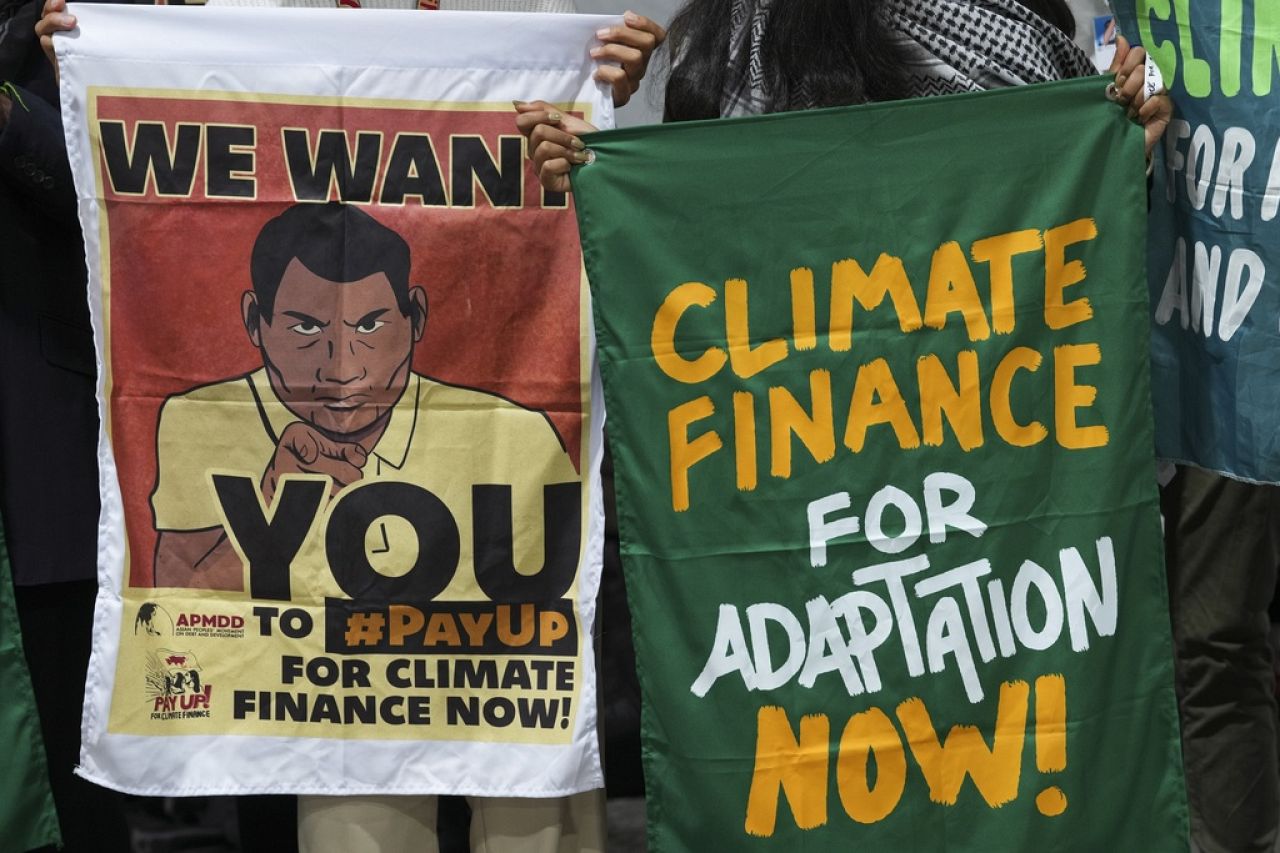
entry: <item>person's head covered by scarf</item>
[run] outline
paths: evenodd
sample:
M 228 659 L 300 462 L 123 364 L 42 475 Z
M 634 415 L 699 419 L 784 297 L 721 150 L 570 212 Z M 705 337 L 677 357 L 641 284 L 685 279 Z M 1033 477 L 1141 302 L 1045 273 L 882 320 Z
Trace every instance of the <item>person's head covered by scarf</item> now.
M 1074 16 L 1064 0 L 688 0 L 670 24 L 666 57 L 668 69 L 664 118 L 669 121 L 708 119 L 970 92 L 1096 74 L 1090 58 L 1073 42 Z M 532 166 L 545 188 L 567 193 L 571 166 L 587 159 L 579 136 L 593 128 L 541 101 L 518 105 L 517 127 L 528 137 Z M 1145 51 L 1118 45 L 1113 98 L 1147 129 L 1147 156 L 1172 116 L 1167 97 L 1143 98 L 1140 89 Z
M 1091 60 L 1073 43 L 1074 18 L 1063 0 L 857 0 L 848 3 L 819 0 L 690 0 L 671 23 L 669 49 L 670 68 L 666 105 L 667 120 L 726 117 L 967 92 L 1095 74 Z

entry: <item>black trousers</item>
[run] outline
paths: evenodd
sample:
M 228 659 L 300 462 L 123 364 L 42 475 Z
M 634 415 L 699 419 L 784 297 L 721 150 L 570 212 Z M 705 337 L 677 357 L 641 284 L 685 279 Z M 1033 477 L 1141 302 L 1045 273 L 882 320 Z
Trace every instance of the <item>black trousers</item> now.
M 1162 491 L 1168 579 L 1175 652 L 1176 690 L 1180 707 L 1184 761 L 1193 840 L 1204 853 L 1272 853 L 1280 823 L 1280 772 L 1277 757 L 1277 709 L 1268 610 L 1276 590 L 1280 559 L 1280 487 L 1251 485 L 1190 468 L 1182 468 Z
M 123 798 L 118 793 L 92 784 L 72 774 L 79 757 L 84 688 L 91 644 L 92 623 L 97 587 L 93 581 L 15 587 L 15 598 L 48 761 L 50 780 L 64 843 L 64 853 L 127 853 L 130 849 L 129 833 L 122 810 Z

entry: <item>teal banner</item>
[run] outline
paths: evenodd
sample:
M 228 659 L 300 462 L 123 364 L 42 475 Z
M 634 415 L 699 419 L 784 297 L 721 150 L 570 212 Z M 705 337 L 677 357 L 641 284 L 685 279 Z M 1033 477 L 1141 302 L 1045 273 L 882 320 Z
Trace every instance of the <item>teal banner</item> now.
M 1158 0 L 1119 0 L 1113 4 L 1124 35 L 1146 47 L 1160 69 L 1175 104 L 1175 117 L 1156 152 L 1151 201 L 1149 256 L 1153 329 L 1153 381 L 1158 455 L 1255 482 L 1280 482 L 1280 210 L 1280 6 L 1275 0 L 1235 0 L 1219 3 Z

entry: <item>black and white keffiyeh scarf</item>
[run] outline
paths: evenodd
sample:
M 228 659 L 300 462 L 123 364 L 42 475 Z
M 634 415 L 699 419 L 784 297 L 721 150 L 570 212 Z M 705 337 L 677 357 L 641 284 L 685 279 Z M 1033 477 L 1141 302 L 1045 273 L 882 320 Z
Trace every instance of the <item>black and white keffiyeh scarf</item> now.
M 906 78 L 908 97 L 954 94 L 1096 74 L 1091 60 L 1068 36 L 1014 0 L 889 0 L 881 13 L 907 59 Z M 804 91 L 779 95 L 769 91 L 762 67 L 762 44 L 772 6 L 787 0 L 734 0 L 730 26 L 728 66 L 720 107 L 722 116 L 739 116 L 812 107 L 814 102 Z

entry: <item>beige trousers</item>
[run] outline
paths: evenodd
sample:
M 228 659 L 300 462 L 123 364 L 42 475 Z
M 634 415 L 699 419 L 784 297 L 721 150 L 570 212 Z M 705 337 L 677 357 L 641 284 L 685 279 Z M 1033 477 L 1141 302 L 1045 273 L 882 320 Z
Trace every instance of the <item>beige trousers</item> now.
M 344 797 L 300 796 L 298 804 L 298 833 L 300 853 L 438 853 L 436 796 L 352 796 Z M 521 798 L 467 798 L 472 810 L 470 833 L 472 853 L 603 853 L 605 844 L 604 817 L 604 790 L 596 790 L 561 798 L 543 799 Z

